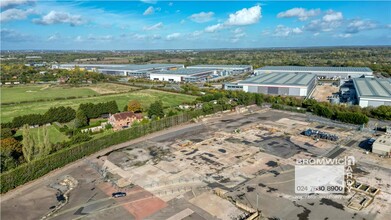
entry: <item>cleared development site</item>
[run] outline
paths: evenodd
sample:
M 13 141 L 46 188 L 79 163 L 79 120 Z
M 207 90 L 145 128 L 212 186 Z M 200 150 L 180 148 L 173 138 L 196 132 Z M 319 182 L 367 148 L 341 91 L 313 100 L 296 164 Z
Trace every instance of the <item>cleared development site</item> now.
M 268 219 L 386 219 L 390 214 L 391 207 L 389 202 L 391 190 L 389 184 L 391 176 L 390 161 L 375 154 L 365 154 L 363 147 L 371 134 L 359 131 L 355 128 L 300 114 L 278 111 L 254 106 L 242 109 L 236 112 L 225 112 L 199 119 L 194 122 L 150 135 L 137 140 L 118 145 L 77 162 L 56 172 L 7 194 L 1 201 L 2 217 L 6 219 L 26 219 L 25 215 L 19 210 L 32 210 L 27 219 L 37 219 L 44 217 L 51 219 L 77 219 L 81 218 L 96 219 L 244 219 L 252 217 Z M 296 159 L 325 158 L 335 158 L 354 155 L 357 162 L 353 172 L 356 185 L 355 189 L 344 194 L 328 196 L 295 194 L 294 185 L 294 167 Z M 301 134 L 309 128 L 327 134 L 338 136 L 338 139 L 323 139 Z M 128 196 L 112 199 L 111 194 L 118 191 L 126 192 Z

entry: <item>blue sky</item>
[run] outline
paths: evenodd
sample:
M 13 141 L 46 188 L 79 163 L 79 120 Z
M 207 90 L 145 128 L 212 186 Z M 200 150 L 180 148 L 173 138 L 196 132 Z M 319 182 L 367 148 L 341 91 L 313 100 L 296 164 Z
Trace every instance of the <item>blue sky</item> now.
M 385 1 L 299 1 L 181 1 L 157 1 L 153 0 L 131 1 L 74 1 L 2 0 L 0 4 L 1 8 L 1 50 L 8 50 L 32 49 L 101 50 L 154 49 L 178 49 L 280 47 L 336 46 L 347 45 L 391 45 L 391 1 Z

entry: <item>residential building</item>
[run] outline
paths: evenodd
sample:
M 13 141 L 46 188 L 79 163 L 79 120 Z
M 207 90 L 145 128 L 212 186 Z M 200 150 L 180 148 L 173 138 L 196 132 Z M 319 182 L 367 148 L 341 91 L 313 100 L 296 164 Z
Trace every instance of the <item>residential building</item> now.
M 109 121 L 109 122 L 112 126 L 115 131 L 130 127 L 135 121 L 139 121 L 143 118 L 141 113 L 125 112 L 120 112 L 122 113 L 117 113 L 110 116 Z

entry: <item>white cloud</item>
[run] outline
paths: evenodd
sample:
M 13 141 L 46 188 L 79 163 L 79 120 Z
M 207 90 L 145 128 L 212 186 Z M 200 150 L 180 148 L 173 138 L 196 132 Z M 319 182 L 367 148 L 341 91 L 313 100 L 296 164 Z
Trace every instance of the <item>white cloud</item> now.
M 240 28 L 237 28 L 232 32 L 236 34 L 243 32 L 244 31 Z
M 320 14 L 320 9 L 315 9 L 307 10 L 303 8 L 293 8 L 286 11 L 278 13 L 277 17 L 280 18 L 286 18 L 297 17 L 299 20 L 304 21 L 308 19 L 310 17 L 316 16 Z
M 154 4 L 158 1 L 156 0 L 140 0 L 141 2 L 149 4 Z
M 192 33 L 190 34 L 194 37 L 197 37 L 203 34 L 205 32 L 201 31 L 195 31 Z
M 156 11 L 161 11 L 161 8 L 154 8 L 153 6 L 149 6 L 144 12 L 143 15 L 150 15 L 154 13 Z
M 182 35 L 179 33 L 174 33 L 170 34 L 166 36 L 166 40 L 170 41 L 173 40 L 180 39 L 178 38 Z
M 323 16 L 322 20 L 326 22 L 332 22 L 339 21 L 343 20 L 343 16 L 341 12 L 337 12 L 332 10 L 330 10 L 326 13 L 327 14 Z
M 285 37 L 292 35 L 299 34 L 303 32 L 301 29 L 301 28 L 296 27 L 294 28 L 287 27 L 283 25 L 278 25 L 274 31 L 274 36 Z
M 199 12 L 201 13 L 193 14 L 188 18 L 195 22 L 200 23 L 204 23 L 212 20 L 214 15 L 214 13 L 212 12 Z
M 8 29 L 1 29 L 0 34 L 2 43 L 3 42 L 18 42 L 31 41 L 31 37 L 27 35 L 21 33 L 14 30 Z
M 369 20 L 365 20 L 355 19 L 351 21 L 350 22 L 347 27 L 345 31 L 347 33 L 352 33 L 350 34 L 361 32 L 359 31 L 370 30 L 375 29 L 377 26 L 377 24 Z
M 352 34 L 346 33 L 347 34 L 342 34 L 334 35 L 335 37 L 342 38 L 349 38 L 353 35 Z
M 231 31 L 233 34 L 233 36 L 232 36 L 230 41 L 233 43 L 235 43 L 239 41 L 239 40 L 247 35 L 243 30 L 244 29 L 239 28 L 235 28 L 237 29 Z
M 343 16 L 341 12 L 337 12 L 332 10 L 330 10 L 326 12 L 326 14 L 320 19 L 313 20 L 308 24 L 306 25 L 305 29 L 311 31 L 318 32 L 322 31 L 323 32 L 329 32 L 341 26 L 343 21 Z
M 180 22 L 180 24 L 184 24 L 186 22 L 183 18 Z
M 173 6 L 174 5 L 173 2 L 169 2 L 168 4 L 169 6 Z
M 200 37 L 204 32 L 205 31 L 194 31 L 194 32 L 187 34 L 188 38 L 188 39 L 195 40 L 199 39 Z
M 139 34 L 135 34 L 131 37 L 134 39 L 139 40 L 143 40 L 147 38 L 147 37 L 148 36 Z
M 266 36 L 271 34 L 271 31 L 267 29 L 268 30 L 263 30 L 261 33 L 261 35 Z
M 47 40 L 50 41 L 55 41 L 60 39 L 61 37 L 59 33 L 58 32 L 50 36 L 49 37 Z
M 81 36 L 77 36 L 74 41 L 79 42 L 83 42 L 84 40 Z
M 159 35 L 155 34 L 151 36 L 152 41 L 153 40 L 157 40 L 163 38 Z
M 205 32 L 212 33 L 217 32 L 215 31 L 222 30 L 224 27 L 224 25 L 220 23 L 217 23 L 219 24 L 209 26 L 205 28 Z
M 46 15 L 44 16 L 40 19 L 34 19 L 33 22 L 38 24 L 47 25 L 55 24 L 60 23 L 68 23 L 72 26 L 75 26 L 80 25 L 85 23 L 85 20 L 79 15 L 73 15 L 63 12 L 51 11 Z
M 229 15 L 229 17 L 225 24 L 228 25 L 233 26 L 248 25 L 252 24 L 257 23 L 262 16 L 261 15 L 261 7 L 258 5 L 257 5 L 250 8 L 244 8 L 241 10 L 237 11 L 234 13 Z
M 9 9 L 0 13 L 0 21 L 2 22 L 6 22 L 12 20 L 21 20 L 25 19 L 31 14 L 35 14 L 35 12 L 33 9 L 29 9 L 25 10 L 12 8 L 13 9 Z
M 261 15 L 261 7 L 258 5 L 255 6 L 250 8 L 244 8 L 234 13 L 229 15 L 229 17 L 224 23 L 220 23 L 206 27 L 205 32 L 211 33 L 227 28 L 234 26 L 242 26 L 249 25 L 257 23 L 262 16 Z
M 158 23 L 151 26 L 147 26 L 143 28 L 143 30 L 148 31 L 154 30 L 158 30 L 162 28 L 163 27 L 163 23 L 161 22 Z
M 0 1 L 0 8 L 3 9 L 7 9 L 16 7 L 22 5 L 31 5 L 35 3 L 35 0 L 4 0 Z
M 313 36 L 317 36 L 321 33 L 317 32 L 313 34 Z
M 89 36 L 88 36 L 87 40 L 92 41 L 111 41 L 113 40 L 113 36 L 111 35 L 99 36 L 91 35 Z

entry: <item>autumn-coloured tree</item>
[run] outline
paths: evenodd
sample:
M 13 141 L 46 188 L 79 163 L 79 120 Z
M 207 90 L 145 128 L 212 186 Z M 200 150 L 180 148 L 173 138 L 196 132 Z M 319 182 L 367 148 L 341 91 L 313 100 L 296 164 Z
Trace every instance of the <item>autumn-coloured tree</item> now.
M 8 137 L 0 140 L 0 146 L 1 152 L 2 154 L 10 156 L 14 154 L 15 153 L 21 153 L 21 145 L 16 139 L 12 137 Z
M 130 112 L 138 113 L 142 112 L 142 107 L 140 102 L 136 100 L 133 100 L 128 103 L 128 108 L 126 109 Z
M 0 171 L 3 172 L 15 168 L 19 163 L 20 159 L 22 159 L 22 149 L 21 144 L 17 140 L 12 137 L 8 137 L 0 140 Z

